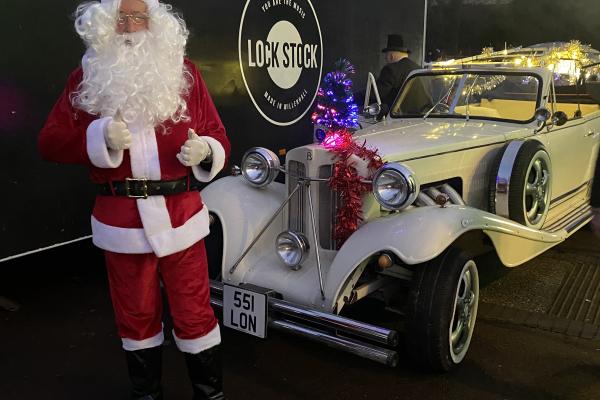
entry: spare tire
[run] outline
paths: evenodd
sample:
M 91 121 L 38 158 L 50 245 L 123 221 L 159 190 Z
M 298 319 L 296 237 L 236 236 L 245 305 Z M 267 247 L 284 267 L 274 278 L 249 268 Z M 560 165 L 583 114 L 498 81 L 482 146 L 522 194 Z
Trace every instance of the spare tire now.
M 491 212 L 514 221 L 535 229 L 540 229 L 545 222 L 550 205 L 551 185 L 551 165 L 550 158 L 543 144 L 536 140 L 515 140 L 508 143 L 500 151 L 494 164 L 490 175 L 489 194 L 489 208 Z

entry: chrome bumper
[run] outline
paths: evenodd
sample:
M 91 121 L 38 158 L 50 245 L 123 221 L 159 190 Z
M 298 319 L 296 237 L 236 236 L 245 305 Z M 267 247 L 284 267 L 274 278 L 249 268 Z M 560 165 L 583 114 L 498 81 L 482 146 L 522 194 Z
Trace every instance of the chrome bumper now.
M 344 351 L 393 367 L 398 364 L 398 353 L 394 350 L 384 347 L 397 347 L 399 339 L 397 331 L 368 324 L 333 314 L 323 312 L 272 297 L 268 297 L 269 327 L 290 333 L 318 342 L 323 343 L 331 347 Z M 216 307 L 222 309 L 223 286 L 221 282 L 211 280 L 210 284 L 211 290 L 211 304 Z

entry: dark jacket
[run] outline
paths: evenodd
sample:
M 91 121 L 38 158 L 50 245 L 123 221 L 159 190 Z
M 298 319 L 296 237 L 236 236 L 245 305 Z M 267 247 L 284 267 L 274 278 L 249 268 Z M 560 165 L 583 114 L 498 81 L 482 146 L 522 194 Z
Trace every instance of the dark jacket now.
M 381 101 L 391 107 L 400 89 L 409 73 L 413 70 L 420 68 L 419 65 L 408 58 L 403 58 L 397 62 L 389 64 L 383 67 L 377 80 L 377 85 L 381 99 Z

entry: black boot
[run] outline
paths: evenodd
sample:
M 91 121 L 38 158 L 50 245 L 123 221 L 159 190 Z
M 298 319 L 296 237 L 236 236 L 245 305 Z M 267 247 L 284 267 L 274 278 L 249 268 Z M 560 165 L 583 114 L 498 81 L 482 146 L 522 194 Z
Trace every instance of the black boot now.
M 185 357 L 189 375 L 192 383 L 194 394 L 193 400 L 221 400 L 225 399 L 222 389 L 222 372 L 220 344 L 211 348 L 196 354 L 185 353 Z
M 131 398 L 135 400 L 162 400 L 161 376 L 162 374 L 162 345 L 156 347 L 133 351 L 126 351 L 126 357 L 128 366 L 129 374 L 133 387 Z

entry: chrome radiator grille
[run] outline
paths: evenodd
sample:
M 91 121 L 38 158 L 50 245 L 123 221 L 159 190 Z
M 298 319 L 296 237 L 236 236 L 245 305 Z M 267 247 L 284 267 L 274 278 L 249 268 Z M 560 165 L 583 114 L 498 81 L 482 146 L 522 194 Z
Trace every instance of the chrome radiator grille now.
M 315 216 L 317 219 L 317 227 L 319 236 L 320 246 L 324 249 L 335 249 L 334 233 L 337 208 L 338 201 L 336 193 L 331 190 L 328 181 L 311 183 Z M 306 230 L 311 226 L 307 222 L 310 217 L 308 210 L 307 186 L 302 186 L 294 197 L 290 200 L 288 212 L 288 229 L 301 232 L 310 237 L 313 233 Z M 294 190 L 298 182 L 298 177 L 306 176 L 306 165 L 301 162 L 290 160 L 288 163 L 288 193 Z M 332 169 L 332 165 L 323 165 L 318 168 L 318 178 L 327 179 L 331 177 Z
M 306 198 L 306 187 L 302 186 L 294 197 L 290 200 L 288 218 L 288 229 L 299 232 L 306 233 L 305 228 L 306 214 L 305 210 Z M 288 166 L 288 193 L 292 192 L 298 183 L 298 177 L 306 176 L 306 168 L 303 163 L 296 161 L 289 161 Z
M 338 198 L 337 193 L 332 190 L 331 189 L 328 181 L 318 183 L 318 208 L 319 238 L 321 247 L 325 249 L 335 249 L 336 247 L 334 237 Z M 329 179 L 332 174 L 332 165 L 324 165 L 319 168 L 319 178 L 324 178 Z

